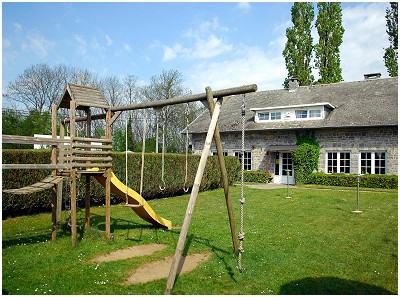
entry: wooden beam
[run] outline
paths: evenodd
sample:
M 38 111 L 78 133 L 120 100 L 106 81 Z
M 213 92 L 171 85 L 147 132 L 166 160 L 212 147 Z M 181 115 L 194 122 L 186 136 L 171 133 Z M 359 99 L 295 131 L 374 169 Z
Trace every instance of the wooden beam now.
M 220 112 L 222 102 L 222 98 L 218 98 L 214 111 L 206 138 L 201 157 L 198 168 L 193 185 L 191 194 L 187 208 L 186 213 L 180 234 L 175 253 L 171 266 L 169 274 L 166 288 L 164 294 L 171 294 L 172 288 L 174 284 L 179 264 L 182 258 L 182 254 L 188 231 L 196 200 L 198 195 L 199 190 L 202 178 L 206 164 L 207 158 L 209 154 L 212 140 L 217 123 Z
M 66 164 L 2 164 L 2 168 L 3 170 L 20 169 L 41 169 L 58 170 L 68 169 L 71 167 L 70 166 Z
M 106 220 L 105 224 L 106 230 L 106 236 L 107 238 L 111 238 L 111 230 L 110 226 L 111 222 L 111 168 L 107 168 L 105 172 L 106 176 L 105 195 L 106 193 L 105 201 L 106 199 Z M 112 140 L 111 139 L 112 135 L 111 134 L 111 108 L 107 108 L 106 119 L 106 139 Z
M 52 145 L 56 145 L 62 142 L 59 139 L 51 138 L 36 137 L 28 136 L 8 135 L 2 135 L 2 142 L 5 143 L 26 144 L 35 144 Z
M 224 190 L 225 197 L 229 220 L 231 233 L 232 243 L 236 255 L 238 252 L 238 242 L 237 237 L 235 220 L 229 189 L 229 184 L 225 161 L 223 154 L 223 149 L 218 125 L 216 125 L 214 133 L 214 139 L 217 151 L 221 174 L 221 178 Z M 214 101 L 212 95 L 212 91 L 210 87 L 206 87 L 207 100 L 209 107 L 210 116 L 211 118 L 215 108 Z
M 172 98 L 163 100 L 157 100 L 149 102 L 145 102 L 127 105 L 116 106 L 111 108 L 112 111 L 120 111 L 141 109 L 152 108 L 161 108 L 165 106 L 178 104 L 199 101 L 206 100 L 208 96 L 204 93 L 200 94 Z M 249 85 L 245 86 L 226 89 L 221 90 L 213 92 L 213 98 L 219 98 L 228 96 L 241 94 L 255 92 L 257 89 L 257 85 L 253 84 L 254 85 Z
M 52 192 L 52 241 L 56 241 L 57 221 L 57 209 L 58 194 L 57 187 L 53 185 Z M 56 139 L 57 137 L 57 106 L 53 104 L 52 107 L 52 139 Z M 51 159 L 51 164 L 56 166 L 57 162 L 57 149 L 54 145 L 52 148 Z M 56 176 L 57 172 L 57 168 L 52 170 L 52 176 Z

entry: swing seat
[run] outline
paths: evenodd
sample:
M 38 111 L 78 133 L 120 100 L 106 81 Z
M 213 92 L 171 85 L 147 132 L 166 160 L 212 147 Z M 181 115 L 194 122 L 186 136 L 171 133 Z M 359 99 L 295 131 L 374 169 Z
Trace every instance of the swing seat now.
M 144 206 L 141 204 L 132 204 L 126 203 L 122 205 L 128 207 L 133 208 L 139 208 Z

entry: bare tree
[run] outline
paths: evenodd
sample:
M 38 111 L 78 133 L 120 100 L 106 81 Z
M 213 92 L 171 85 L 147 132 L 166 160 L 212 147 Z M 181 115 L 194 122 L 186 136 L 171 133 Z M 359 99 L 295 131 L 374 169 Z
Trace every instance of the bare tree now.
M 182 74 L 177 70 L 163 70 L 160 75 L 151 77 L 149 85 L 142 88 L 141 92 L 144 98 L 148 101 L 167 99 L 191 94 L 190 90 L 189 90 L 183 86 L 183 81 Z M 186 122 L 182 122 L 182 114 L 184 114 L 185 106 L 174 105 L 172 106 L 165 106 L 162 110 L 158 111 L 161 124 L 160 126 L 164 125 L 166 133 L 166 141 L 170 151 L 183 151 L 183 140 L 180 131 L 184 129 Z M 153 112 L 152 119 L 153 126 L 155 124 L 155 116 Z
M 62 88 L 60 88 L 59 81 L 55 79 L 54 73 L 47 64 L 37 64 L 28 68 L 12 82 L 7 86 L 6 97 L 7 100 L 15 101 L 24 104 L 27 110 L 36 110 L 41 114 L 42 112 L 51 110 L 51 105 L 57 101 L 62 91 Z

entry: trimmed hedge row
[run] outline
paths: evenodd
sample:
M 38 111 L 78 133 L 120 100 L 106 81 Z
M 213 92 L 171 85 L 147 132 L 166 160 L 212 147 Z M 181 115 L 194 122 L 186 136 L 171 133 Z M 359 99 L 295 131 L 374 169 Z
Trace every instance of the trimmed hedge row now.
M 312 173 L 307 180 L 307 184 L 325 185 L 332 186 L 357 187 L 357 174 L 334 174 L 316 173 Z M 369 188 L 374 188 L 397 189 L 398 187 L 398 175 L 362 175 L 360 182 L 360 187 Z
M 164 178 L 166 186 L 165 191 L 161 192 L 158 187 L 163 185 L 161 178 L 161 154 L 150 153 L 145 155 L 145 159 L 142 196 L 148 199 L 177 196 L 184 193 L 183 189 L 185 178 L 185 155 L 175 154 L 166 154 Z M 51 189 L 40 192 L 27 195 L 16 195 L 3 193 L 2 204 L 2 213 L 4 218 L 37 213 L 51 210 Z M 2 185 L 3 189 L 18 188 L 30 185 L 43 179 L 50 174 L 50 170 L 3 170 Z M 35 164 L 48 164 L 50 159 L 50 150 L 3 150 L 2 155 L 4 164 L 30 163 Z M 220 179 L 220 171 L 217 156 L 209 156 L 200 187 L 201 191 L 218 188 L 222 186 Z M 128 187 L 140 191 L 141 153 L 128 153 Z M 125 153 L 112 153 L 113 172 L 125 184 Z M 91 177 L 91 205 L 104 205 L 105 189 Z M 225 157 L 229 183 L 236 181 L 240 167 L 237 157 Z M 192 187 L 200 158 L 198 155 L 189 155 L 188 160 L 188 181 L 186 187 Z M 85 201 L 85 177 L 77 181 L 77 207 L 84 207 Z M 63 189 L 63 208 L 69 205 L 69 183 L 65 181 Z M 121 202 L 120 198 L 112 194 L 111 203 L 116 204 Z
M 244 182 L 250 182 L 261 183 L 265 183 L 267 182 L 266 177 L 266 172 L 262 171 L 254 171 L 250 170 L 248 171 L 244 171 Z M 241 178 L 240 175 L 240 171 L 239 173 L 239 182 Z

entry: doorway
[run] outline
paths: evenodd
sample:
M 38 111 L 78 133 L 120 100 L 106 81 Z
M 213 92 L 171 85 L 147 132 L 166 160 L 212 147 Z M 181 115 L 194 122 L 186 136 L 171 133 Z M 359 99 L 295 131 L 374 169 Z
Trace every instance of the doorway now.
M 294 185 L 294 173 L 293 166 L 292 157 L 290 152 L 278 152 L 276 153 L 275 164 L 275 173 L 273 181 L 274 183 L 285 184 L 289 183 L 290 184 Z M 288 171 L 289 169 L 289 173 L 288 175 Z

